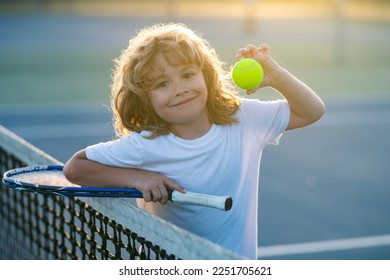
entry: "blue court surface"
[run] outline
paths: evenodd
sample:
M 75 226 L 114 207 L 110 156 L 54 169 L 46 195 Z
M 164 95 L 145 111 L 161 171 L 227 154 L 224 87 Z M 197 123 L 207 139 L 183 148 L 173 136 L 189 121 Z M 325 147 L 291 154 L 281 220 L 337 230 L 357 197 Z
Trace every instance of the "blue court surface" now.
M 356 98 L 353 93 L 340 97 L 325 90 L 323 96 L 328 111 L 321 121 L 310 127 L 285 133 L 278 146 L 271 146 L 264 150 L 261 168 L 259 200 L 259 259 L 390 259 L 390 168 L 390 91 L 362 89 Z M 0 123 L 47 153 L 64 162 L 75 152 L 94 143 L 111 140 L 114 136 L 111 121 L 111 115 L 107 107 L 112 59 L 118 55 L 135 29 L 159 21 L 141 18 L 136 19 L 38 15 L 4 16 L 0 17 L 0 43 L 1 59 L 7 62 L 7 67 L 0 66 L 0 78 L 2 85 L 0 96 Z M 239 25 L 239 21 L 188 20 L 187 23 L 211 37 L 219 49 L 232 36 L 236 35 L 234 26 Z M 276 49 L 282 49 L 282 35 L 272 37 L 263 30 L 265 37 L 277 45 Z M 264 25 L 280 30 L 288 27 L 279 22 L 264 22 Z M 254 35 L 242 35 L 241 42 L 253 41 Z M 308 73 L 309 79 L 316 68 L 313 61 L 312 70 L 301 70 L 300 74 Z M 216 35 L 220 26 L 227 26 L 225 34 Z M 235 55 L 229 50 L 221 55 Z M 293 20 L 292 25 L 305 26 Z M 310 63 L 305 61 L 307 69 L 310 69 Z M 225 37 L 218 41 L 216 36 Z M 36 92 L 32 96 L 30 90 Z

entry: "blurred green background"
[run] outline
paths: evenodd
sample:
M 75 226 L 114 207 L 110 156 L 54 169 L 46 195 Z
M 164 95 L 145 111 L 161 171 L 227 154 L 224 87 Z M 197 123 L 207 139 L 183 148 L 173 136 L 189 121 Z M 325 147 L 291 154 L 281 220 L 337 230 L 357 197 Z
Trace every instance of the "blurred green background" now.
M 107 104 L 109 97 L 113 59 L 118 56 L 136 30 L 145 25 L 169 21 L 183 22 L 203 35 L 215 47 L 221 58 L 229 64 L 233 63 L 236 50 L 248 43 L 256 44 L 265 43 L 270 45 L 273 57 L 281 64 L 316 90 L 323 98 L 364 96 L 375 97 L 389 94 L 390 82 L 390 1 L 336 0 L 302 0 L 298 1 L 266 0 L 191 1 L 187 0 L 143 1 L 139 0 L 127 1 L 123 0 L 107 1 L 100 0 L 66 1 L 43 0 L 39 1 L 4 1 L 0 2 L 0 103 L 5 104 L 19 102 L 27 103 L 101 100 Z M 258 95 L 269 99 L 270 90 L 262 90 Z

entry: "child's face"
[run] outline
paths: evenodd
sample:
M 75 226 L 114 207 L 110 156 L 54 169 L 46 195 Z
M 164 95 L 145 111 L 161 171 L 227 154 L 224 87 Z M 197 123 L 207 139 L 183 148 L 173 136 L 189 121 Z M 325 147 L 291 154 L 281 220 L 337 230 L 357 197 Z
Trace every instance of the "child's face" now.
M 169 123 L 172 127 L 186 125 L 204 125 L 208 120 L 208 116 L 206 104 L 207 100 L 207 88 L 202 71 L 195 65 L 182 65 L 184 64 L 173 65 L 168 62 L 162 53 L 158 53 L 155 57 L 154 62 L 154 66 L 148 78 L 152 81 L 150 89 L 148 93 L 152 105 L 157 115 Z

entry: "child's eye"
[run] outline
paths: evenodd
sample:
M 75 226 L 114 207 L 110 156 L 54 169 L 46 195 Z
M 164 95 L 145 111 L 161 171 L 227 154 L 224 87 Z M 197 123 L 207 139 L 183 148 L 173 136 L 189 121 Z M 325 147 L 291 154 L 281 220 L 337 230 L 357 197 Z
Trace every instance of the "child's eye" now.
M 157 88 L 163 88 L 167 86 L 168 84 L 168 82 L 167 81 L 163 81 L 159 83 L 158 83 L 156 87 Z
M 183 73 L 183 78 L 186 79 L 188 79 L 192 77 L 193 76 L 195 75 L 192 73 L 185 73 L 184 75 Z

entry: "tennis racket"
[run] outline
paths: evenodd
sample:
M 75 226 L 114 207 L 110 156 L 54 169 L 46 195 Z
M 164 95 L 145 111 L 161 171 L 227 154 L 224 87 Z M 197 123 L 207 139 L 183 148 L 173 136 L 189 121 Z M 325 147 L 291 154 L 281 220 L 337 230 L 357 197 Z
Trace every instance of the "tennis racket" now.
M 70 183 L 65 177 L 63 173 L 63 166 L 53 165 L 43 165 L 37 166 L 19 168 L 7 171 L 4 175 L 2 180 L 4 185 L 15 190 L 42 194 L 47 195 L 58 195 L 72 197 L 120 197 L 143 198 L 142 193 L 133 188 L 99 187 L 80 186 Z M 233 202 L 231 197 L 227 196 L 218 196 L 189 192 L 184 194 L 177 191 L 169 190 L 169 200 L 175 203 L 183 203 L 209 207 L 227 211 L 231 209 Z

